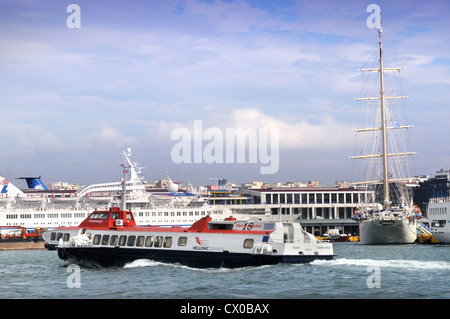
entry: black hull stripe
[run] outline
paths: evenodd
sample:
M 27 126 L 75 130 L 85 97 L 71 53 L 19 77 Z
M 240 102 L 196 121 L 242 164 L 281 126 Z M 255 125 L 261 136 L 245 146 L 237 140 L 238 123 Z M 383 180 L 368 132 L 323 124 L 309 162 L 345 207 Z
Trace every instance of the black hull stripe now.
M 57 248 L 66 259 L 74 259 L 81 262 L 88 261 L 92 261 L 102 267 L 115 266 L 123 266 L 127 263 L 140 259 L 148 259 L 165 263 L 177 263 L 187 266 L 197 268 L 218 268 L 222 267 L 229 268 L 268 265 L 282 263 L 308 263 L 318 259 L 325 260 L 332 260 L 334 255 L 290 255 L 286 256 L 278 255 L 266 255 L 237 253 L 217 252 L 180 251 L 157 249 L 108 248 L 88 248 L 73 247 L 69 248 Z

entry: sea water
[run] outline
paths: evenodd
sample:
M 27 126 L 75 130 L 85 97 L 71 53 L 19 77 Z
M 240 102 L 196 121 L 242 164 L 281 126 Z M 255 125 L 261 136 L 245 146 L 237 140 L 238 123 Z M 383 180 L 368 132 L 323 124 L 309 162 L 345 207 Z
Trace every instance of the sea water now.
M 450 299 L 450 245 L 378 245 L 372 246 L 349 243 L 333 243 L 336 256 L 333 261 L 317 261 L 307 264 L 284 264 L 233 269 L 197 269 L 174 264 L 168 264 L 145 260 L 137 260 L 122 267 L 101 268 L 73 265 L 58 258 L 56 251 L 34 250 L 0 251 L 0 298 L 5 299 L 194 299 L 231 299 L 242 300 L 256 299 L 260 300 L 273 299 L 415 299 Z

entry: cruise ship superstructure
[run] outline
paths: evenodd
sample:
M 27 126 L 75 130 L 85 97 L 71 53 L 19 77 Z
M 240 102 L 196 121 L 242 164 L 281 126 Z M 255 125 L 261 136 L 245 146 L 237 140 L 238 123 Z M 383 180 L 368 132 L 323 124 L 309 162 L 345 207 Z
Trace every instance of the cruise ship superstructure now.
M 6 178 L 0 176 L 0 225 L 9 226 L 22 226 L 28 229 L 41 228 L 68 227 L 77 225 L 82 221 L 94 210 L 107 209 L 113 205 L 120 203 L 120 193 L 122 189 L 122 181 L 94 184 L 85 187 L 78 191 L 68 190 L 56 190 L 34 189 L 22 191 Z M 207 198 L 201 198 L 195 194 L 191 193 L 178 192 L 175 184 L 169 185 L 169 190 L 164 192 L 147 192 L 141 176 L 141 168 L 137 164 L 130 161 L 131 150 L 129 149 L 123 154 L 130 168 L 130 178 L 126 181 L 127 191 L 127 208 L 135 210 L 135 218 L 138 225 L 183 226 L 188 226 L 203 217 L 209 215 L 214 219 L 218 218 L 222 219 L 232 214 L 228 209 L 207 204 Z
M 427 216 L 429 224 L 429 230 L 436 240 L 443 244 L 450 244 L 450 197 L 436 197 L 430 199 L 427 211 Z

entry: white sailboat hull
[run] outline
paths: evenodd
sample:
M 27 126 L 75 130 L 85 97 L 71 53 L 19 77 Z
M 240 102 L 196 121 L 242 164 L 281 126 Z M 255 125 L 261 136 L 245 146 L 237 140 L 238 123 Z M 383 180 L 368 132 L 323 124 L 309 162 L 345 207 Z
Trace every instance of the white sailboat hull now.
M 417 238 L 417 222 L 413 219 L 406 220 L 365 220 L 360 223 L 360 240 L 361 244 L 407 244 L 414 243 Z

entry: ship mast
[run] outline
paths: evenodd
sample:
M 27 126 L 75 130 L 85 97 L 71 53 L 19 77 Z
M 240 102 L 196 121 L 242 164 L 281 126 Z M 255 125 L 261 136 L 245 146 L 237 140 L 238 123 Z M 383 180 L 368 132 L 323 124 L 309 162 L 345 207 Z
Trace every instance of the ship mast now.
M 403 129 L 413 127 L 410 125 L 405 125 L 393 127 L 386 125 L 386 100 L 391 99 L 404 99 L 408 96 L 386 96 L 384 86 L 384 71 L 399 71 L 404 68 L 384 68 L 383 61 L 383 55 L 382 38 L 383 32 L 380 21 L 378 28 L 379 38 L 379 67 L 377 68 L 360 69 L 360 71 L 366 71 L 379 72 L 380 76 L 380 97 L 372 97 L 358 98 L 355 100 L 380 100 L 381 116 L 381 127 L 371 128 L 356 129 L 355 132 L 365 132 L 381 130 L 382 136 L 382 147 L 381 154 L 373 154 L 356 156 L 350 157 L 353 159 L 381 158 L 383 163 L 383 168 L 382 181 L 384 190 L 383 191 L 383 204 L 384 208 L 388 208 L 390 204 L 388 161 L 388 157 L 412 155 L 416 153 L 412 152 L 407 152 L 387 153 L 387 130 L 396 129 Z M 355 184 L 368 184 L 379 183 L 379 181 L 372 181 L 368 182 L 354 183 Z M 396 179 L 396 181 L 400 181 L 402 179 Z
M 380 25 L 379 32 L 379 62 L 380 84 L 380 89 L 381 111 L 381 120 L 382 142 L 382 150 L 383 172 L 383 177 L 384 199 L 384 206 L 385 208 L 389 206 L 390 199 L 389 190 L 388 162 L 387 161 L 387 149 L 386 126 L 385 106 L 384 89 L 384 79 L 383 60 L 382 37 L 382 29 Z

